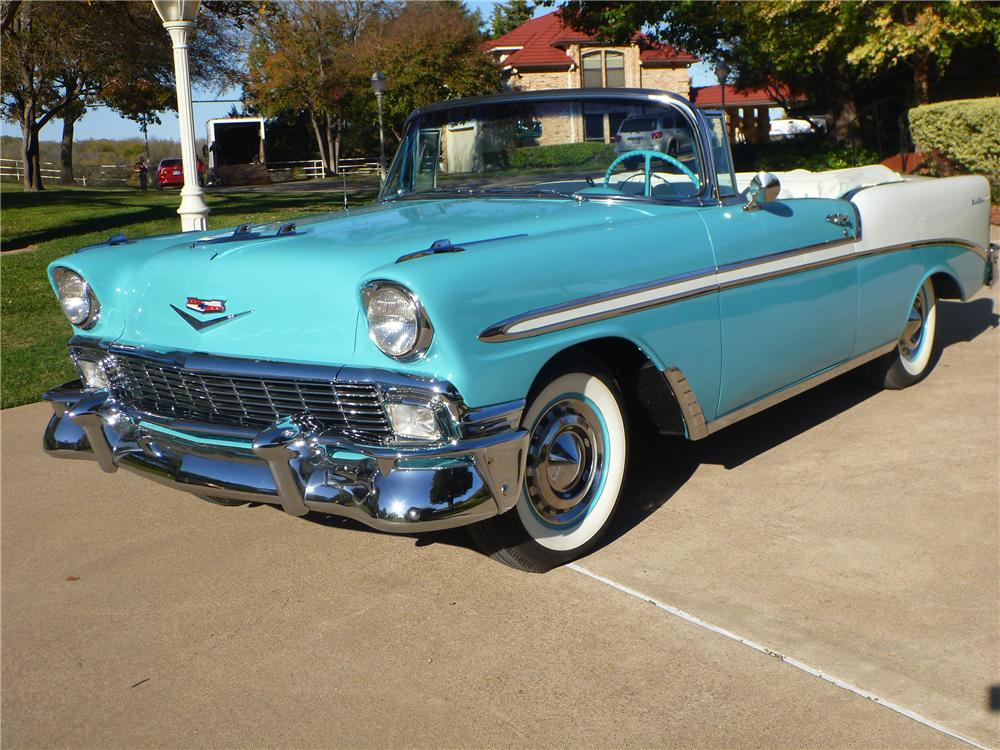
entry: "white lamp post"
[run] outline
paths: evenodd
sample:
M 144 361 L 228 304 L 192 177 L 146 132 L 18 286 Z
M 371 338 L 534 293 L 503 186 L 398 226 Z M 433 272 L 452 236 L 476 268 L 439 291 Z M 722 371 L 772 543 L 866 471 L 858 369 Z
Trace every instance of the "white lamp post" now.
M 177 96 L 177 110 L 179 118 L 184 179 L 184 185 L 181 191 L 181 204 L 178 210 L 182 221 L 182 231 L 202 231 L 207 229 L 207 216 L 210 211 L 203 198 L 203 191 L 200 186 L 197 160 L 188 54 L 188 41 L 201 0 L 151 0 L 171 37 L 174 55 L 175 81 Z

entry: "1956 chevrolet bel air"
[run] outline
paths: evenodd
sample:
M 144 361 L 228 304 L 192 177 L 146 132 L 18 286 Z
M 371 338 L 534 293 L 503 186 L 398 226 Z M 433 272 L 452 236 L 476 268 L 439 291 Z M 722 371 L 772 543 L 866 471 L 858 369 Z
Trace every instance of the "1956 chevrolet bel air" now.
M 94 459 L 108 473 L 122 468 L 226 506 L 252 501 L 277 504 L 294 516 L 314 511 L 350 517 L 379 530 L 408 533 L 467 525 L 482 548 L 501 561 L 528 570 L 544 570 L 586 553 L 606 529 L 621 499 L 627 457 L 639 424 L 695 440 L 861 364 L 887 388 L 918 383 L 934 365 L 937 299 L 968 299 L 995 276 L 996 249 L 988 243 L 989 187 L 982 177 L 906 180 L 880 167 L 825 173 L 758 174 L 747 182 L 734 173 L 721 113 L 701 112 L 676 95 L 648 90 L 573 90 L 446 101 L 414 112 L 375 205 L 306 220 L 132 240 L 120 235 L 52 263 L 50 281 L 75 332 L 68 349 L 81 377 L 45 394 L 55 411 L 43 438 L 51 455 Z M 681 149 L 658 149 L 659 131 L 618 134 L 625 119 L 660 119 L 666 113 L 687 131 Z

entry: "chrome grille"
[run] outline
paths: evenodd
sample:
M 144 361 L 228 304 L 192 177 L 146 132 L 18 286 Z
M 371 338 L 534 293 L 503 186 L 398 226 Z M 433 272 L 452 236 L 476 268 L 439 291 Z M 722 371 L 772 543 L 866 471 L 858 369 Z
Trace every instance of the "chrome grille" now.
M 304 414 L 311 415 L 325 426 L 379 442 L 385 442 L 391 435 L 378 387 L 372 384 L 238 375 L 190 370 L 146 358 L 116 354 L 110 371 L 114 396 L 140 412 L 160 417 L 227 426 L 263 429 L 281 417 Z

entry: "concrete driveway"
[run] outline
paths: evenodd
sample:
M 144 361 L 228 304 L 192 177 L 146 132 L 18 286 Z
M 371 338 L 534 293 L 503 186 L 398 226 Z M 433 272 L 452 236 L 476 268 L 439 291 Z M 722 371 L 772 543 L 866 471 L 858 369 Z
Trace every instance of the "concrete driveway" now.
M 629 509 L 604 547 L 578 564 L 541 576 L 513 572 L 470 550 L 462 532 L 414 538 L 380 535 L 334 519 L 291 518 L 268 506 L 221 508 L 125 474 L 105 475 L 92 463 L 49 460 L 38 447 L 48 408 L 37 404 L 2 413 L 2 740 L 4 747 L 623 747 L 627 746 L 928 747 L 999 746 L 998 714 L 987 711 L 988 688 L 999 679 L 998 431 L 1000 352 L 995 293 L 965 305 L 942 303 L 940 317 L 947 350 L 928 381 L 905 392 L 876 392 L 849 375 L 696 444 L 664 439 L 638 446 L 629 488 Z

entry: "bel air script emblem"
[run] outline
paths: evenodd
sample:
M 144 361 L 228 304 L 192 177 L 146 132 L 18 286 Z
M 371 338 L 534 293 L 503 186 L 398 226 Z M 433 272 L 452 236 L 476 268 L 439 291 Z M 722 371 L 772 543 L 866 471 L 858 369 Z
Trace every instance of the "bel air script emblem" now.
M 171 303 L 170 307 L 193 328 L 198 331 L 250 314 L 253 310 L 232 314 L 206 320 L 196 318 Z M 226 311 L 226 301 L 219 299 L 203 299 L 195 297 L 186 297 L 186 304 L 187 308 L 203 314 L 221 313 Z

